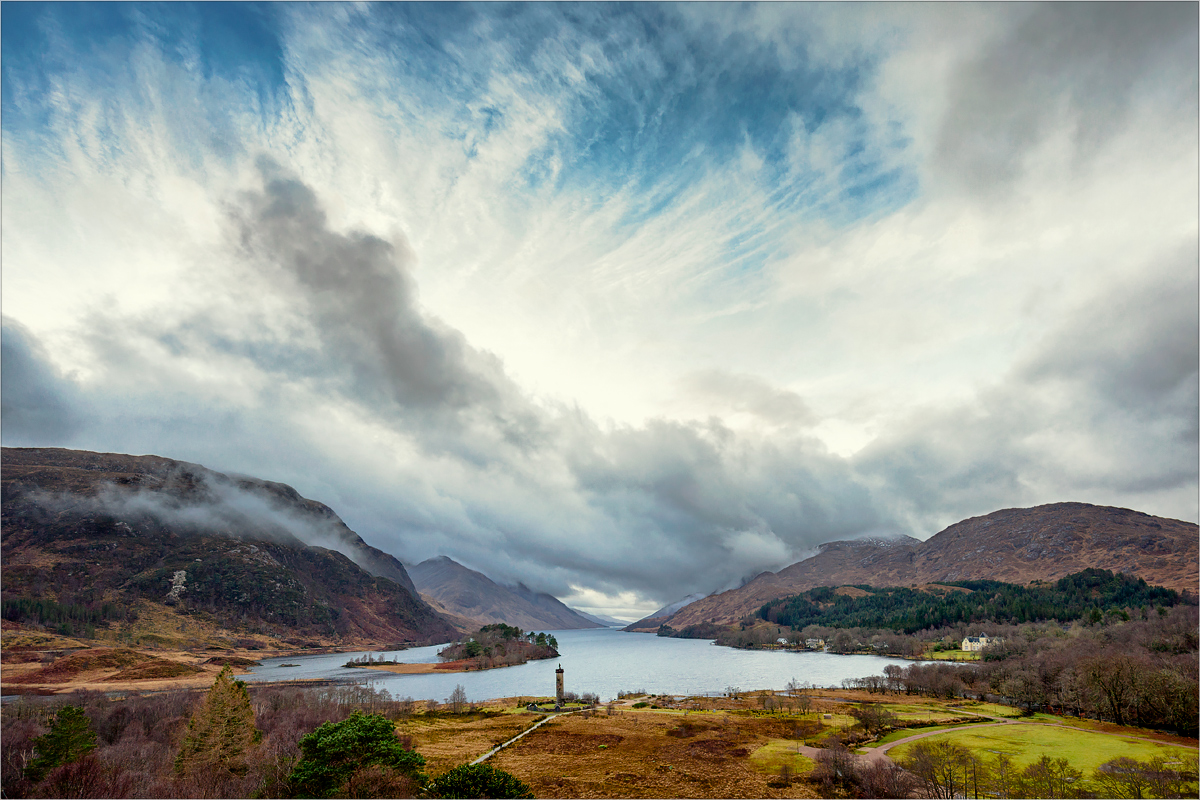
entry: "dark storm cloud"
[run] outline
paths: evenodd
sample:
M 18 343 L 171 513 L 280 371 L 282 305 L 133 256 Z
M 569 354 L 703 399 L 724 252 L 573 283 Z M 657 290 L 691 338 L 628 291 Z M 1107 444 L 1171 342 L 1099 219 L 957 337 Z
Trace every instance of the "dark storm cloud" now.
M 0 413 L 2 421 L 2 440 L 6 446 L 66 444 L 79 426 L 76 408 L 77 394 L 72 383 L 67 380 L 48 362 L 41 346 L 25 327 L 16 321 L 5 318 L 0 336 Z
M 1152 94 L 1195 117 L 1197 52 L 1197 7 L 1191 3 L 1048 3 L 1032 7 L 1019 24 L 997 38 L 972 61 L 960 68 L 950 85 L 947 110 L 934 151 L 935 164 L 972 192 L 986 195 L 999 192 L 1022 171 L 1024 157 L 1059 126 L 1068 126 L 1079 156 L 1124 130 L 1138 101 Z
M 264 159 L 260 162 L 264 183 L 262 191 L 246 194 L 244 212 L 238 215 L 242 244 L 255 255 L 283 269 L 309 312 L 325 347 L 328 366 L 344 365 L 352 371 L 356 390 L 387 398 L 404 406 L 457 408 L 496 401 L 497 363 L 467 346 L 461 334 L 423 316 L 418 308 L 415 285 L 408 271 L 414 257 L 404 242 L 394 243 L 360 231 L 344 234 L 332 231 L 313 190 Z

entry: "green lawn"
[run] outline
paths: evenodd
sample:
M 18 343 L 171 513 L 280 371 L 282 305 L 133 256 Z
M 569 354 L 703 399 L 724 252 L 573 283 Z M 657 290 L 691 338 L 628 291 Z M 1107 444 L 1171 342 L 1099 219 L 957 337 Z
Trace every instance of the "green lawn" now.
M 894 742 L 912 735 L 936 731 L 948 731 L 977 723 L 961 723 L 954 725 L 937 725 L 906 728 L 892 731 L 876 741 L 863 745 L 864 748 L 874 748 Z
M 1116 735 L 1108 735 L 1082 730 L 1025 724 L 1002 726 L 978 727 L 962 730 L 955 730 L 937 738 L 954 742 L 972 750 L 994 755 L 997 751 L 1006 753 L 1022 766 L 1037 760 L 1043 754 L 1056 758 L 1065 758 L 1075 768 L 1083 771 L 1088 778 L 1092 771 L 1106 761 L 1123 756 L 1144 760 L 1157 755 L 1168 756 L 1197 755 L 1195 749 L 1124 738 Z M 894 759 L 902 759 L 915 742 L 899 746 L 888 753 Z
M 790 765 L 794 775 L 808 775 L 816 764 L 813 760 L 796 752 L 794 748 L 797 742 L 790 740 L 779 739 L 770 741 L 765 745 L 755 750 L 750 756 L 751 765 L 757 770 L 772 774 L 777 774 L 784 763 Z
M 977 650 L 973 652 L 957 650 L 949 650 L 945 651 L 926 651 L 922 657 L 929 660 L 973 661 L 978 661 L 980 658 L 980 654 Z
M 1016 718 L 1020 716 L 1020 710 L 1014 707 L 985 702 L 972 702 L 968 703 L 957 704 L 950 709 L 953 710 L 963 709 L 962 710 L 976 713 L 1008 718 Z

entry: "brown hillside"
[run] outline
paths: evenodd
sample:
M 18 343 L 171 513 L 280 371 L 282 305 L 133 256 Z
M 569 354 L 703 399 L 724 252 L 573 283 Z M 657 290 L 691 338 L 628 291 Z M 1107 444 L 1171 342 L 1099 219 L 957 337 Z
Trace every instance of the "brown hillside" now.
M 1054 580 L 1090 567 L 1137 575 L 1151 584 L 1195 592 L 1200 575 L 1197 525 L 1124 509 L 1077 503 L 1060 503 L 1025 509 L 1008 509 L 956 523 L 922 543 L 912 538 L 835 542 L 823 545 L 819 554 L 774 573 L 764 573 L 742 587 L 696 601 L 665 620 L 654 619 L 653 628 L 664 622 L 677 629 L 703 622 L 732 623 L 773 599 L 820 586 L 867 584 L 878 586 L 922 584 L 973 579 L 989 579 L 1021 584 L 1037 580 Z
M 245 477 L 231 477 L 197 465 L 151 456 L 134 456 L 55 449 L 3 449 L 2 489 L 3 593 L 4 600 L 49 601 L 106 612 L 98 627 L 108 629 L 135 621 L 150 603 L 166 614 L 164 633 L 193 620 L 223 628 L 231 637 L 264 636 L 337 645 L 446 641 L 456 636 L 452 625 L 421 600 L 400 562 L 367 545 L 325 505 L 303 498 L 292 487 Z
M 459 617 L 478 621 L 482 624 L 502 623 L 528 630 L 560 630 L 603 627 L 581 616 L 552 596 L 534 592 L 523 586 L 511 588 L 497 584 L 482 573 L 470 569 L 443 555 L 409 567 L 409 571 L 420 592 L 438 602 L 439 607 Z

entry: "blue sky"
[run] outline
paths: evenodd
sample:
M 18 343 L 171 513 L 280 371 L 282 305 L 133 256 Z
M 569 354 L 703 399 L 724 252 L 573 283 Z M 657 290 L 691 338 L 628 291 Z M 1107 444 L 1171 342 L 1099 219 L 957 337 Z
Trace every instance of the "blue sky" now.
M 2 4 L 4 443 L 159 454 L 287 482 L 334 507 L 362 536 L 410 561 L 443 554 L 607 613 L 633 614 L 799 560 L 822 541 L 868 534 L 930 535 L 967 515 L 1068 499 L 1197 520 L 1196 7 L 1187 5 L 727 4 Z

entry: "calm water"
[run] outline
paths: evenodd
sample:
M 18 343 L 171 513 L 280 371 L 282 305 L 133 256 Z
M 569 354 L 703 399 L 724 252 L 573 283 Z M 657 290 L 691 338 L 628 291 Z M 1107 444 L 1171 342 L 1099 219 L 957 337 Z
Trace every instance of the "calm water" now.
M 912 662 L 891 658 L 809 652 L 751 651 L 715 646 L 711 641 L 664 638 L 649 634 L 623 632 L 618 629 L 555 631 L 561 658 L 478 672 L 419 675 L 396 675 L 380 671 L 346 668 L 341 665 L 361 653 L 349 653 L 268 659 L 241 678 L 247 682 L 303 679 L 368 680 L 377 688 L 387 689 L 395 696 L 444 701 L 458 684 L 463 684 L 470 701 L 521 695 L 553 696 L 555 688 L 555 668 L 562 664 L 566 691 L 595 692 L 603 701 L 615 697 L 618 691 L 645 690 L 652 693 L 687 695 L 722 692 L 728 685 L 750 689 L 783 689 L 791 679 L 819 686 L 839 686 L 844 678 L 880 674 L 887 664 L 907 665 Z M 440 645 L 401 651 L 370 651 L 406 663 L 436 663 Z M 296 667 L 280 667 L 286 663 L 300 665 Z

